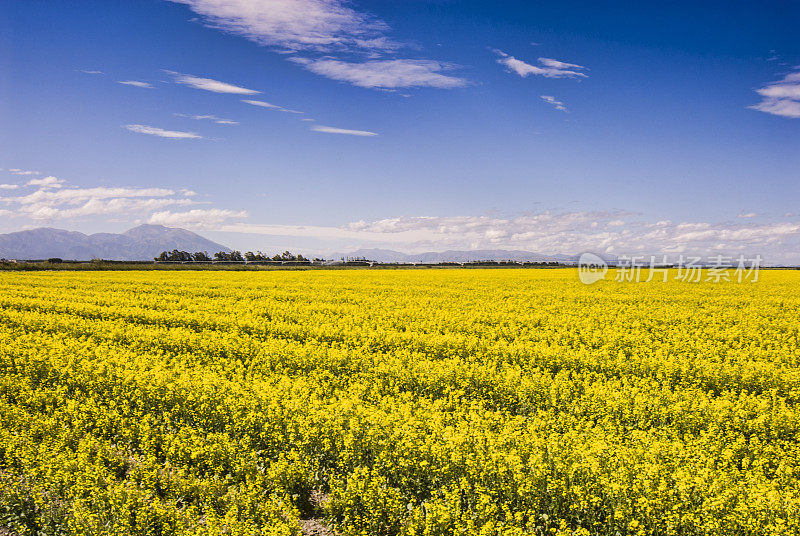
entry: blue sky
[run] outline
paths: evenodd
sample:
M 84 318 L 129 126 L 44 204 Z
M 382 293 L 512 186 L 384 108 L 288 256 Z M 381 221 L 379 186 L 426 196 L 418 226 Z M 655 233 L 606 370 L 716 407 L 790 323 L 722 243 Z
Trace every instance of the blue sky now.
M 189 228 L 237 248 L 323 252 L 378 246 L 407 251 L 482 248 L 525 249 L 544 253 L 609 252 L 765 253 L 777 261 L 800 261 L 800 44 L 792 23 L 800 19 L 797 2 L 688 2 L 656 3 L 418 1 L 344 2 L 337 0 L 212 0 L 66 1 L 10 0 L 0 8 L 0 233 L 45 225 L 87 232 L 118 231 L 146 222 Z

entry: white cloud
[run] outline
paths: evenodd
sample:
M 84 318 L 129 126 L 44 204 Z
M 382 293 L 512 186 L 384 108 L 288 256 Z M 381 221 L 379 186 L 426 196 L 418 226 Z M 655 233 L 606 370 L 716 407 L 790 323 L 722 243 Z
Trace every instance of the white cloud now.
M 633 217 L 630 213 L 608 212 L 578 212 L 557 214 L 547 212 L 506 219 L 483 217 L 433 217 L 399 218 L 349 224 L 348 229 L 356 231 L 404 236 L 411 247 L 479 249 L 484 248 L 503 248 L 522 249 L 544 253 L 575 253 L 583 251 L 603 251 L 610 247 L 622 254 L 653 254 L 675 251 L 708 255 L 713 251 L 761 253 L 777 261 L 794 256 L 794 262 L 800 261 L 797 253 L 800 240 L 800 222 L 764 224 L 733 224 L 702 222 L 683 222 L 676 224 L 666 220 L 653 223 L 621 220 L 620 216 Z
M 388 60 L 375 60 L 363 62 L 347 62 L 328 58 L 312 60 L 305 58 L 293 58 L 293 61 L 302 65 L 307 69 L 317 74 L 336 80 L 348 82 L 354 85 L 367 88 L 381 88 L 388 89 L 418 87 L 429 87 L 443 89 L 447 89 L 465 86 L 467 82 L 465 79 L 447 75 L 441 72 L 453 69 L 451 65 L 431 60 L 394 59 Z
M 542 95 L 540 98 L 552 105 L 558 110 L 566 112 L 567 110 L 563 103 L 557 100 L 553 96 Z
M 304 112 L 289 109 L 263 101 L 257 100 L 253 100 L 243 99 L 242 102 L 255 106 L 274 110 L 284 112 L 297 114 L 301 114 Z
M 548 58 L 544 58 L 541 57 L 537 59 L 542 65 L 559 70 L 572 69 L 579 69 L 577 70 L 585 69 L 585 67 L 575 64 L 568 63 Z
M 132 132 L 151 135 L 164 138 L 179 139 L 202 139 L 202 136 L 192 132 L 177 131 L 165 130 L 160 128 L 143 125 L 126 125 L 123 127 Z
M 136 188 L 114 187 L 72 188 L 63 188 L 55 190 L 48 189 L 45 185 L 35 192 L 15 198 L 3 198 L 24 205 L 30 205 L 42 203 L 47 203 L 53 205 L 69 204 L 73 205 L 93 200 L 99 200 L 129 198 L 159 198 L 174 195 L 174 190 L 159 188 Z M 62 185 L 65 181 L 58 180 Z
M 130 215 L 138 215 L 171 206 L 183 206 L 196 204 L 187 197 L 193 192 L 182 192 L 184 197 L 175 197 L 175 192 L 169 189 L 159 188 L 139 188 L 105 187 L 84 188 L 64 187 L 65 181 L 52 177 L 47 177 L 42 179 L 33 179 L 27 185 L 38 186 L 37 190 L 29 194 L 15 197 L 0 197 L 0 203 L 13 207 L 12 211 L 7 211 L 11 217 L 20 217 L 38 221 L 105 215 L 123 216 Z
M 738 215 L 738 218 L 753 218 L 757 216 L 757 213 L 751 212 L 747 213 L 743 213 Z
M 585 67 L 548 58 L 537 58 L 541 66 L 534 66 L 507 54 L 504 52 L 496 49 L 493 51 L 501 57 L 496 62 L 503 65 L 523 78 L 529 75 L 543 76 L 549 78 L 584 78 L 588 76 L 584 73 L 578 71 L 587 69 Z
M 0 184 L 0 190 L 7 190 L 16 189 L 20 186 L 16 184 Z
M 221 93 L 247 95 L 253 95 L 261 92 L 212 79 L 198 77 L 191 75 L 178 73 L 173 71 L 165 70 L 165 72 L 173 76 L 176 83 L 212 92 Z
M 782 80 L 771 83 L 755 91 L 762 97 L 762 102 L 747 107 L 751 109 L 779 116 L 791 118 L 800 118 L 800 72 L 794 72 L 785 76 Z
M 766 99 L 755 105 L 747 107 L 754 110 L 760 111 L 774 115 L 792 118 L 800 118 L 800 102 L 798 101 L 787 99 Z
M 12 168 L 8 170 L 11 174 L 23 176 L 39 175 L 40 173 L 38 171 L 24 170 L 16 168 Z
M 312 131 L 324 133 L 339 134 L 349 135 L 367 137 L 376 136 L 379 134 L 372 132 L 368 131 L 356 130 L 345 129 L 327 126 L 315 125 L 317 126 L 310 127 Z
M 390 247 L 411 252 L 453 249 L 517 249 L 546 254 L 575 254 L 586 251 L 602 252 L 611 251 L 621 255 L 693 254 L 705 257 L 716 255 L 760 254 L 769 262 L 800 262 L 800 222 L 761 224 L 747 223 L 679 222 L 663 220 L 652 223 L 639 219 L 638 215 L 623 211 L 526 214 L 510 218 L 494 218 L 486 216 L 426 217 L 400 217 L 367 222 L 361 221 L 338 227 L 274 225 L 243 223 L 224 224 L 214 230 L 239 233 L 315 238 L 324 242 L 332 240 L 347 240 L 356 247 Z
M 385 50 L 399 47 L 382 35 L 389 28 L 385 23 L 365 13 L 358 12 L 347 6 L 347 2 L 339 0 L 170 0 L 188 5 L 191 10 L 202 16 L 208 26 L 244 37 L 261 45 L 271 46 L 290 51 L 308 50 L 323 51 L 351 48 L 361 48 L 369 50 Z
M 422 87 L 453 88 L 465 85 L 465 80 L 440 72 L 453 67 L 448 64 L 426 59 L 375 59 L 387 55 L 392 55 L 405 46 L 389 38 L 386 34 L 390 28 L 386 23 L 367 13 L 352 9 L 348 0 L 170 0 L 187 5 L 202 17 L 207 26 L 244 37 L 261 45 L 272 47 L 317 74 L 363 87 L 376 88 Z M 373 61 L 344 61 L 329 54 L 364 55 Z M 309 54 L 328 54 L 325 58 L 308 58 Z M 296 53 L 303 53 L 303 58 L 296 57 Z
M 246 218 L 248 215 L 246 211 L 236 211 L 220 209 L 196 209 L 185 212 L 174 212 L 168 211 L 156 212 L 149 218 L 148 223 L 169 226 L 177 226 L 185 228 L 203 229 L 210 228 L 219 228 L 226 220 Z
M 38 186 L 43 189 L 50 188 L 61 188 L 65 181 L 64 181 L 53 176 L 49 176 L 39 179 L 32 179 L 28 181 L 26 185 L 31 186 Z
M 227 119 L 220 118 L 213 115 L 192 115 L 188 114 L 174 113 L 175 116 L 187 118 L 195 120 L 209 120 L 214 122 L 218 124 L 233 125 L 238 125 L 239 122 Z
M 243 99 L 242 102 L 256 106 L 277 110 L 281 109 L 280 107 L 264 101 L 254 100 L 249 100 Z
M 155 87 L 151 84 L 146 82 L 130 80 L 125 80 L 127 81 L 120 81 L 118 82 L 119 84 L 128 85 L 141 88 L 151 88 Z
M 756 91 L 764 97 L 781 99 L 782 98 L 800 100 L 800 72 L 795 72 L 787 75 L 780 81 L 772 83 Z
M 19 211 L 20 215 L 27 216 L 33 219 L 42 220 L 65 219 L 94 216 L 108 216 L 133 215 L 163 208 L 169 206 L 180 206 L 193 204 L 190 200 L 169 198 L 159 199 L 143 199 L 116 198 L 107 200 L 91 199 L 76 207 L 63 209 L 59 209 L 42 205 L 32 205 L 24 207 Z
M 78 70 L 81 72 L 87 74 L 96 75 L 100 75 L 105 74 L 101 71 L 97 70 Z

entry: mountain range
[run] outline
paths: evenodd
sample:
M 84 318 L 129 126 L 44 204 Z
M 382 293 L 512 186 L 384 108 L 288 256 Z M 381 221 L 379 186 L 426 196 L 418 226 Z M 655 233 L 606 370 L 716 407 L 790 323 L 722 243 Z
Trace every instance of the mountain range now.
M 141 225 L 121 234 L 99 233 L 88 235 L 83 233 L 52 228 L 40 228 L 5 234 L 0 234 L 0 258 L 11 259 L 45 259 L 57 257 L 66 260 L 89 260 L 95 258 L 110 260 L 151 260 L 163 251 L 171 251 L 175 249 L 192 252 L 206 251 L 210 254 L 220 251 L 231 252 L 228 247 L 214 242 L 190 231 L 158 225 Z
M 451 250 L 439 252 L 429 252 L 414 254 L 409 254 L 387 249 L 360 249 L 351 253 L 338 255 L 337 258 L 363 258 L 379 262 L 437 264 L 435 263 L 448 262 L 501 261 L 530 262 L 555 262 L 571 264 L 578 262 L 579 255 L 567 255 L 561 254 L 547 255 L 521 250 Z M 601 256 L 607 261 L 612 261 L 617 257 L 611 256 Z
M 40 228 L 5 234 L 0 234 L 0 259 L 45 259 L 57 257 L 66 260 L 90 260 L 94 258 L 125 261 L 142 260 L 151 260 L 163 251 L 179 250 L 191 252 L 204 251 L 212 254 L 219 251 L 230 252 L 230 248 L 214 242 L 188 230 L 157 225 L 141 225 L 121 234 L 107 233 L 86 234 L 78 232 L 52 228 Z M 384 263 L 420 263 L 433 264 L 445 262 L 504 261 L 577 263 L 579 255 L 547 255 L 521 250 L 454 250 L 409 254 L 387 249 L 360 249 L 353 252 L 333 255 L 333 259 L 348 258 L 361 258 Z M 612 262 L 616 258 L 608 255 L 606 260 Z

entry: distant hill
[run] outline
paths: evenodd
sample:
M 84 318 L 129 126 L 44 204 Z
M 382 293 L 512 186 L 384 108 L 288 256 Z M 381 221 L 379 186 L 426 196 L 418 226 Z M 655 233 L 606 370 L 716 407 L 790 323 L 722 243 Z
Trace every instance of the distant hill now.
M 206 251 L 210 254 L 220 251 L 230 252 L 230 249 L 187 230 L 156 225 L 140 225 L 122 234 L 100 233 L 89 235 L 81 233 L 52 228 L 41 228 L 5 234 L 0 234 L 0 258 L 13 259 L 44 259 L 56 257 L 66 260 L 89 260 L 96 258 L 111 260 L 152 260 L 162 252 L 176 249 L 191 252 Z
M 347 257 L 351 258 L 360 257 L 380 262 L 421 263 L 462 262 L 487 261 L 546 262 L 577 263 L 579 255 L 547 255 L 521 250 L 452 250 L 440 252 L 428 252 L 416 254 L 408 254 L 392 250 L 382 249 L 360 249 L 351 253 L 337 255 L 335 258 Z M 607 260 L 613 260 L 614 256 L 608 256 Z

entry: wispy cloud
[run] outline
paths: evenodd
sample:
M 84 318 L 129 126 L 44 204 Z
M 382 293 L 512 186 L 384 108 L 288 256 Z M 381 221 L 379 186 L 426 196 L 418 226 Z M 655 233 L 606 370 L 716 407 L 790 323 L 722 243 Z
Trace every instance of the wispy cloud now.
M 749 212 L 747 213 L 742 213 L 738 215 L 738 219 L 739 218 L 747 219 L 756 217 L 758 214 L 754 212 Z
M 171 75 L 176 83 L 203 90 L 218 93 L 236 94 L 245 95 L 252 95 L 259 94 L 260 91 L 250 89 L 220 81 L 208 78 L 204 78 L 186 74 L 179 73 L 174 71 L 164 70 L 164 72 Z
M 558 70 L 576 69 L 580 70 L 585 68 L 585 67 L 575 64 L 558 61 L 553 59 L 540 57 L 538 60 L 539 63 L 547 67 Z
M 554 106 L 556 110 L 567 112 L 567 110 L 563 103 L 564 102 L 559 101 L 552 96 L 543 95 L 539 97 L 546 102 Z
M 130 80 L 126 80 L 124 81 L 119 81 L 118 83 L 120 84 L 132 86 L 142 88 L 151 88 L 155 87 L 151 84 L 146 82 Z
M 238 125 L 239 122 L 227 119 L 220 118 L 213 115 L 194 115 L 178 113 L 174 113 L 175 116 L 187 118 L 195 120 L 209 120 L 214 122 L 218 124 L 231 125 Z
M 198 229 L 216 228 L 230 219 L 237 219 L 246 218 L 249 214 L 245 211 L 236 211 L 221 209 L 195 209 L 184 212 L 163 211 L 154 213 L 149 219 L 148 223 L 168 226 Z
M 347 82 L 360 87 L 394 89 L 398 88 L 427 87 L 446 89 L 462 87 L 467 84 L 465 79 L 441 73 L 453 69 L 452 65 L 430 60 L 395 59 L 387 60 L 375 60 L 363 62 L 349 62 L 333 59 L 324 59 L 292 58 L 295 62 L 300 64 L 310 71 L 335 80 Z
M 280 106 L 269 103 L 264 101 L 256 100 L 243 99 L 242 102 L 255 106 L 269 109 L 282 112 L 297 114 L 302 114 L 303 112 L 295 110 L 284 108 Z
M 530 75 L 535 75 L 550 78 L 584 78 L 588 76 L 584 73 L 579 71 L 585 70 L 585 67 L 575 64 L 558 61 L 553 59 L 540 57 L 537 61 L 542 66 L 534 66 L 507 54 L 500 50 L 494 49 L 494 52 L 500 56 L 497 62 L 522 77 L 526 77 Z
M 385 38 L 384 32 L 388 30 L 388 25 L 366 13 L 359 12 L 347 6 L 346 2 L 338 0 L 170 0 L 190 6 L 191 10 L 200 15 L 208 26 L 244 37 L 261 45 L 270 46 L 289 51 L 311 50 L 316 51 L 326 51 L 356 48 L 386 50 L 400 46 Z
M 19 185 L 15 184 L 0 184 L 0 190 L 8 190 L 15 189 L 19 188 Z
M 376 136 L 379 134 L 370 131 L 354 130 L 338 128 L 334 127 L 317 125 L 317 126 L 310 127 L 312 131 L 324 133 L 338 134 L 367 137 Z
M 61 180 L 54 176 L 48 176 L 43 178 L 37 179 L 32 179 L 26 183 L 27 186 L 37 186 L 43 189 L 53 188 L 57 189 L 62 188 L 65 181 Z
M 793 72 L 788 74 L 781 80 L 770 83 L 755 91 L 762 97 L 762 101 L 755 105 L 747 106 L 751 109 L 779 116 L 790 118 L 800 118 L 800 72 Z
M 132 125 L 126 125 L 123 127 L 132 132 L 143 134 L 151 135 L 164 138 L 179 139 L 202 139 L 204 136 L 191 132 L 166 130 L 156 127 L 134 124 Z
M 207 26 L 244 37 L 261 45 L 272 47 L 316 74 L 362 87 L 388 89 L 407 87 L 429 87 L 447 89 L 467 85 L 464 79 L 441 73 L 454 68 L 451 64 L 425 59 L 383 58 L 394 55 L 406 46 L 388 37 L 389 25 L 368 13 L 355 10 L 347 0 L 170 0 L 188 5 L 191 10 L 200 15 Z M 363 57 L 371 61 L 353 61 L 353 56 Z
M 39 175 L 38 171 L 27 170 L 23 170 L 18 168 L 12 168 L 8 170 L 11 174 L 23 176 Z
M 82 70 L 82 69 L 78 71 L 81 72 L 85 74 L 96 75 L 100 75 L 105 74 L 101 71 L 97 70 Z

